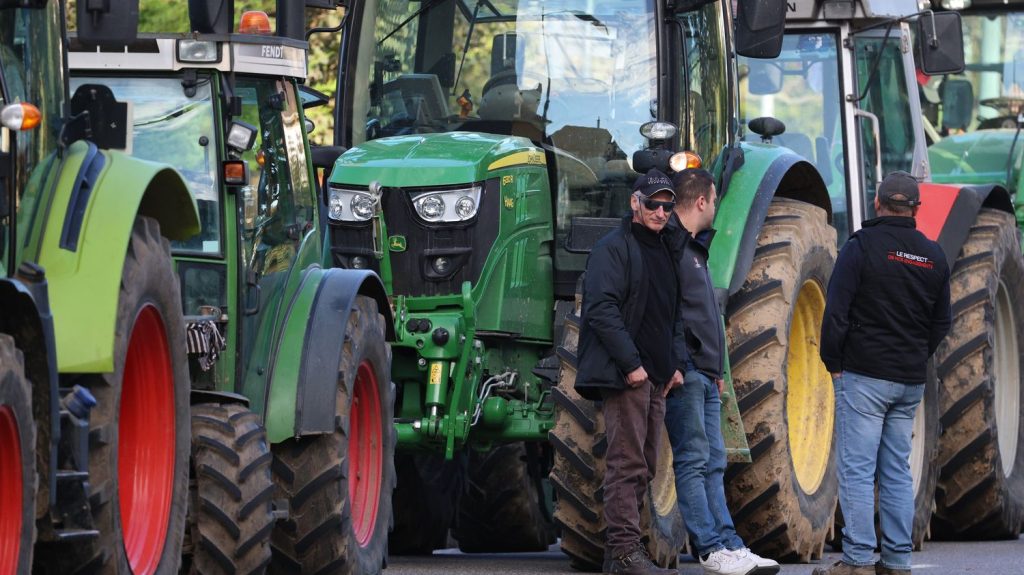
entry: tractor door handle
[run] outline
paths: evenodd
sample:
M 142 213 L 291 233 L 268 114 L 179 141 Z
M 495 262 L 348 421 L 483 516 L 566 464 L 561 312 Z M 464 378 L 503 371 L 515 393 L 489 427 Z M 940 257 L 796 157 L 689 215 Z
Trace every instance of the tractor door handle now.
M 251 269 L 247 271 L 246 280 L 246 290 L 245 295 L 246 305 L 244 309 L 244 314 L 248 316 L 258 314 L 261 302 L 261 288 L 257 281 L 255 272 Z M 251 307 L 247 304 L 251 299 L 255 300 Z M 255 291 L 254 298 L 249 295 Z

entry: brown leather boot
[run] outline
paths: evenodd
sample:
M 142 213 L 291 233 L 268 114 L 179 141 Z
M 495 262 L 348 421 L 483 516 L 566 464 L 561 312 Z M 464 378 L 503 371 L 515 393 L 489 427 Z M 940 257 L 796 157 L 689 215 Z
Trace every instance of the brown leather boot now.
M 840 560 L 831 566 L 827 567 L 821 567 L 815 568 L 812 575 L 875 575 L 875 565 L 861 566 L 856 566 L 845 563 Z
M 876 563 L 875 568 L 875 575 L 911 575 L 911 569 L 895 569 L 883 566 L 881 563 Z
M 654 564 L 643 547 L 639 547 L 619 557 L 606 559 L 603 566 L 603 571 L 606 574 L 625 575 L 678 575 L 678 571 L 674 569 L 661 568 Z

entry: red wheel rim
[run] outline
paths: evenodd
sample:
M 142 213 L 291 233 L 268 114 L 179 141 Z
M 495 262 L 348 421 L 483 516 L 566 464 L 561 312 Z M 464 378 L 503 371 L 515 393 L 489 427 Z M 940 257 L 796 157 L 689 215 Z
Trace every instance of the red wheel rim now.
M 137 575 L 153 573 L 160 562 L 167 533 L 173 489 L 175 434 L 174 380 L 163 321 L 155 306 L 146 305 L 137 316 L 131 335 L 123 376 L 119 417 L 118 472 L 120 512 L 125 549 L 131 571 Z
M 381 491 L 383 455 L 383 423 L 381 419 L 381 401 L 376 375 L 370 362 L 364 360 L 358 367 L 350 409 L 350 428 L 348 449 L 349 459 L 349 472 L 348 483 L 354 533 L 359 546 L 364 547 L 369 543 L 375 531 Z
M 7 406 L 0 406 L 0 575 L 17 573 L 21 538 L 23 503 L 22 453 L 17 423 L 12 409 Z

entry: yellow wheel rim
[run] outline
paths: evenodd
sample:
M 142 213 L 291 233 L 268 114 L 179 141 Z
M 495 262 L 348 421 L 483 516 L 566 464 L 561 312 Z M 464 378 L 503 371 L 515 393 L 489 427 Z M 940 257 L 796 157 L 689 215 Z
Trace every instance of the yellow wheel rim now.
M 816 281 L 808 280 L 801 286 L 797 299 L 790 328 L 787 361 L 787 384 L 786 411 L 788 426 L 788 437 L 793 466 L 797 481 L 805 493 L 812 494 L 820 487 L 828 465 L 833 433 L 834 415 L 834 394 L 830 375 L 821 361 L 819 353 L 820 330 L 825 304 L 825 297 L 822 289 Z
M 659 449 L 656 473 L 650 486 L 653 502 L 653 506 L 657 516 L 662 517 L 667 516 L 674 511 L 677 505 L 677 496 L 675 488 L 675 478 L 673 466 L 673 455 L 667 432 L 663 425 Z

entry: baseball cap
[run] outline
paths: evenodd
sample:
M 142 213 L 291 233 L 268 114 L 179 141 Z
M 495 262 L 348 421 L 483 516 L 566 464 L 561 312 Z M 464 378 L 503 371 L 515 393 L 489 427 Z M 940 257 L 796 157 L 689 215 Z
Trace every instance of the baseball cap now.
M 645 197 L 649 197 L 661 192 L 667 192 L 675 199 L 675 195 L 671 179 L 662 172 L 653 167 L 648 172 L 637 179 L 633 186 L 633 191 L 638 192 Z
M 894 171 L 887 175 L 883 180 L 878 189 L 877 194 L 880 202 L 889 204 L 914 207 L 921 204 L 917 180 L 910 174 L 904 171 Z

